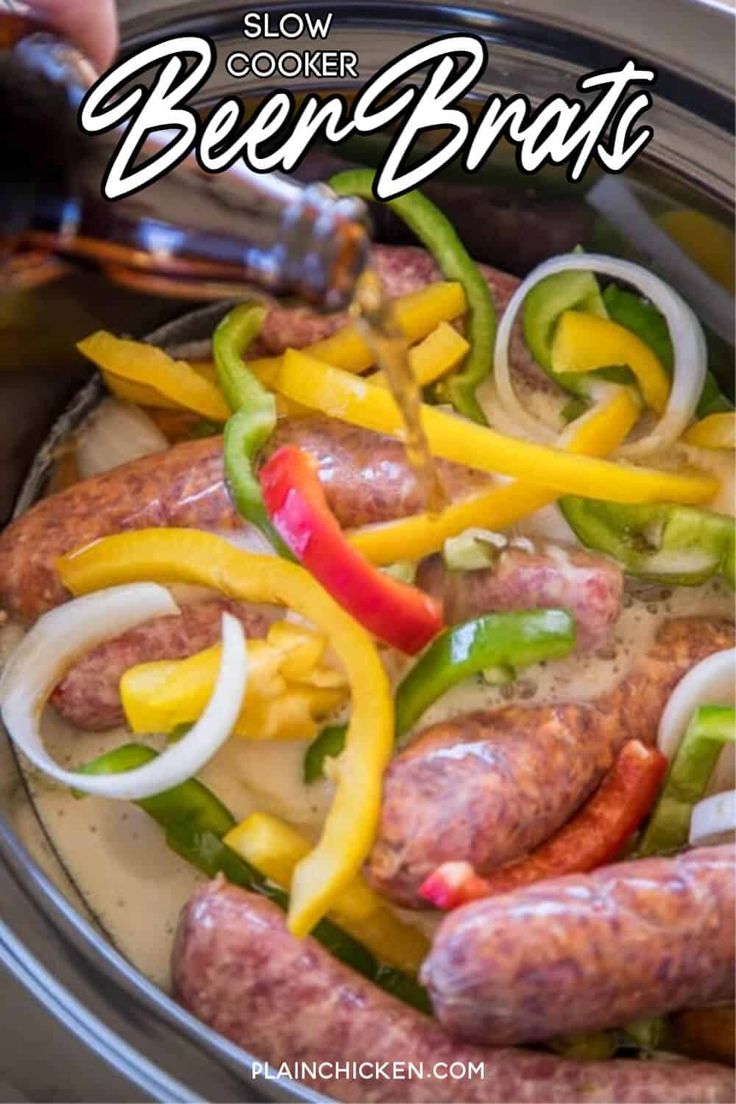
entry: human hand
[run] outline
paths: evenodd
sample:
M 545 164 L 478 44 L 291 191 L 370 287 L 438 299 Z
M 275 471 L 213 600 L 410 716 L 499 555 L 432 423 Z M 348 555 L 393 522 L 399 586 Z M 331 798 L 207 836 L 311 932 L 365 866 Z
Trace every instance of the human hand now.
M 117 17 L 115 0 L 25 0 L 31 17 L 76 44 L 100 71 L 106 69 L 113 61 L 118 45 Z

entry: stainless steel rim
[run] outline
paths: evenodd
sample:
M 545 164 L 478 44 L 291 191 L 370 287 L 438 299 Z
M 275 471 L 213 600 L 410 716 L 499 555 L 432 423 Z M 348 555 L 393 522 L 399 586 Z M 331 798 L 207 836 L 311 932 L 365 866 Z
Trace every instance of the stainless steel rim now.
M 514 4 L 424 0 L 339 0 L 318 6 L 307 0 L 253 4 L 249 10 L 278 12 L 322 9 L 335 12 L 335 27 L 347 24 L 380 26 L 406 24 L 424 35 L 458 25 L 483 36 L 491 43 L 497 41 L 574 61 L 591 70 L 630 53 L 642 61 L 651 61 L 660 71 L 659 94 L 725 128 L 733 130 L 734 54 L 736 11 L 726 0 L 619 0 L 614 4 L 601 0 L 514 0 Z M 122 5 L 121 20 L 126 50 L 137 49 L 146 39 L 160 39 L 162 25 L 171 33 L 199 32 L 215 36 L 236 33 L 243 7 L 239 0 L 225 0 L 204 10 L 197 0 L 147 2 L 143 0 L 128 0 Z
M 69 903 L 30 858 L 9 827 L 0 819 L 0 885 L 4 898 L 30 904 L 39 932 L 37 939 L 18 925 L 23 941 L 6 926 L 0 926 L 0 957 L 52 1012 L 61 1019 L 100 1056 L 129 1079 L 141 1095 L 157 1100 L 317 1100 L 325 1099 L 291 1082 L 253 1083 L 248 1055 L 191 1017 L 129 965 Z M 732 131 L 734 10 L 727 4 L 702 0 L 620 0 L 613 6 L 605 0 L 515 0 L 514 6 L 430 0 L 390 2 L 335 0 L 324 7 L 336 13 L 336 25 L 374 28 L 377 35 L 387 22 L 424 37 L 456 25 L 481 34 L 492 46 L 497 43 L 567 61 L 582 68 L 598 68 L 629 53 L 660 67 L 659 94 L 683 111 L 698 114 L 717 131 Z M 129 50 L 161 37 L 161 31 L 235 35 L 243 9 L 242 0 L 202 6 L 201 0 L 155 3 L 148 0 L 122 0 L 123 37 Z M 162 343 L 189 339 L 185 319 L 151 335 Z M 252 5 L 250 10 L 297 11 L 316 7 L 307 0 Z M 56 979 L 49 967 L 51 948 L 67 960 L 64 976 Z M 97 397 L 93 386 L 78 399 L 73 417 L 81 417 Z M 29 478 L 35 482 L 41 475 L 41 467 L 35 467 Z M 647 57 L 642 56 L 640 42 L 647 42 Z M 202 311 L 185 317 L 190 324 Z

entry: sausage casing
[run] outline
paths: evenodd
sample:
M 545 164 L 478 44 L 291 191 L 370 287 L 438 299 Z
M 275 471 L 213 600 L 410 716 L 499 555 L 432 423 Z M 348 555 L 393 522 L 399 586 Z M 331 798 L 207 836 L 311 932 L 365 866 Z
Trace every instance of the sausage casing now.
M 448 570 L 439 555 L 429 557 L 419 565 L 416 580 L 417 585 L 442 601 L 447 623 L 456 624 L 488 612 L 532 608 L 568 608 L 575 619 L 577 648 L 581 651 L 596 649 L 606 644 L 620 612 L 623 592 L 623 572 L 612 560 L 584 551 L 559 549 L 534 551 L 511 547 L 500 553 L 497 561 L 492 567 L 469 571 Z
M 311 1087 L 341 1101 L 464 1102 L 538 1102 L 546 1104 L 585 1102 L 680 1102 L 731 1101 L 734 1077 L 726 1068 L 702 1063 L 612 1061 L 603 1063 L 576 1062 L 533 1051 L 492 1050 L 452 1040 L 435 1021 L 407 1007 L 343 965 L 312 939 L 297 940 L 286 931 L 283 915 L 271 903 L 220 881 L 201 888 L 183 910 L 171 962 L 175 992 L 182 1004 L 204 1022 L 273 1067 L 314 1062 L 316 1075 L 304 1078 Z M 454 1062 L 456 1077 L 447 1076 Z
M 217 530 L 235 529 L 242 524 L 231 503 L 224 476 L 221 437 L 182 442 L 163 453 L 141 458 L 74 485 L 41 501 L 0 533 L 0 606 L 17 620 L 30 621 L 67 598 L 55 569 L 55 560 L 64 553 L 110 534 L 144 527 L 175 526 Z M 330 507 L 342 525 L 362 525 L 403 516 L 421 508 L 421 497 L 400 442 L 320 416 L 283 421 L 277 429 L 272 447 L 291 442 L 315 456 Z M 442 461 L 437 466 L 449 494 L 464 494 L 487 482 L 484 476 Z
M 466 905 L 444 918 L 422 970 L 422 979 L 429 989 L 436 1015 L 449 1032 L 460 1039 L 498 1046 L 542 1040 L 554 1035 L 610 1027 L 680 1009 L 729 1000 L 734 994 L 734 936 L 735 882 L 734 849 L 727 845 L 694 850 L 677 856 L 620 863 L 586 874 L 554 879 Z
M 212 645 L 220 640 L 222 614 L 227 611 L 239 619 L 248 638 L 265 636 L 268 619 L 260 609 L 224 599 L 214 598 L 183 606 L 180 614 L 154 619 L 105 642 L 89 652 L 68 670 L 51 695 L 50 702 L 61 715 L 78 728 L 94 731 L 103 730 L 123 724 L 125 719 L 120 697 L 119 685 L 122 674 L 130 667 L 143 662 L 182 659 Z

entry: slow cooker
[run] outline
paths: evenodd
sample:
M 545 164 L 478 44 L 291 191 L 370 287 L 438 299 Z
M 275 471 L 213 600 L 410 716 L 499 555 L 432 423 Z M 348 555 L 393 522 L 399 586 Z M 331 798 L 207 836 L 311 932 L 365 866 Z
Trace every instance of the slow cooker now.
M 620 0 L 615 4 L 577 0 L 467 0 L 335 0 L 327 6 L 296 2 L 249 4 L 248 11 L 334 13 L 329 47 L 358 52 L 361 82 L 406 48 L 449 31 L 472 31 L 488 43 L 490 63 L 476 95 L 523 90 L 535 102 L 555 91 L 571 92 L 579 75 L 633 57 L 659 72 L 649 120 L 655 135 L 645 154 L 622 176 L 570 184 L 555 170 L 523 177 L 502 151 L 472 183 L 474 203 L 485 189 L 494 231 L 483 243 L 483 259 L 521 275 L 546 255 L 608 235 L 609 248 L 643 258 L 683 292 L 707 323 L 713 354 L 730 374 L 731 297 L 692 261 L 674 263 L 651 228 L 658 212 L 673 208 L 705 213 L 732 227 L 734 9 L 720 0 Z M 3 744 L 0 801 L 0 961 L 39 1006 L 69 1034 L 68 1062 L 83 1052 L 97 1068 L 89 1099 L 214 1100 L 319 1099 L 294 1083 L 253 1081 L 249 1056 L 192 1018 L 140 973 L 112 946 L 70 881 L 29 802 L 13 756 Z M 105 284 L 94 271 L 67 267 L 51 282 L 0 289 L 0 525 L 40 490 L 49 433 L 59 416 L 74 417 L 88 372 L 72 351 L 77 340 L 99 326 L 167 341 L 165 324 L 191 310 L 191 302 L 148 297 Z M 224 60 L 242 46 L 243 3 L 119 1 L 123 52 L 136 50 L 166 35 L 202 32 L 217 41 L 219 62 L 206 90 L 209 101 L 231 93 L 260 97 L 277 85 L 273 81 L 230 77 Z M 458 173 L 447 172 L 439 185 L 442 202 L 461 219 L 470 183 Z M 533 229 L 549 210 L 557 211 L 561 237 L 538 241 Z M 290 84 L 295 93 L 325 85 L 297 79 Z M 371 160 L 369 145 L 349 151 L 354 160 Z M 396 236 L 396 225 L 379 225 L 379 236 Z M 57 1070 L 55 1081 L 64 1096 L 65 1070 Z M 293 39 L 272 49 L 306 47 Z

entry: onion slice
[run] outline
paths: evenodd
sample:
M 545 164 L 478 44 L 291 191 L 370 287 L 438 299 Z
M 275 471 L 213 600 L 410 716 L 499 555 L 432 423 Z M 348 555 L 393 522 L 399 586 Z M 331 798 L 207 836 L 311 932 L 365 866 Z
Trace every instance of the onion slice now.
M 736 830 L 736 791 L 731 790 L 721 793 L 717 793 L 700 801 L 693 809 L 690 824 L 689 843 L 694 846 Z
M 78 431 L 76 456 L 80 477 L 86 479 L 136 459 L 167 450 L 170 443 L 149 416 L 139 407 L 112 397 L 105 397 L 89 416 Z
M 498 327 L 494 356 L 494 378 L 499 399 L 506 412 L 527 435 L 536 440 L 549 441 L 554 440 L 554 432 L 529 414 L 515 394 L 511 378 L 509 352 L 513 325 L 529 291 L 544 278 L 564 271 L 581 270 L 603 274 L 632 285 L 659 309 L 668 325 L 674 353 L 673 380 L 666 408 L 661 418 L 651 432 L 621 447 L 618 455 L 629 458 L 643 457 L 667 447 L 680 437 L 691 421 L 701 394 L 706 375 L 707 357 L 704 335 L 697 317 L 679 294 L 661 279 L 635 263 L 604 255 L 572 253 L 552 258 L 536 267 L 519 285 L 509 301 Z
M 657 741 L 659 749 L 671 761 L 676 753 L 690 720 L 698 707 L 702 705 L 734 705 L 736 701 L 736 649 L 729 649 L 712 654 L 694 667 L 681 679 L 670 696 L 660 721 Z M 724 746 L 707 789 L 712 793 L 730 789 L 734 786 L 734 744 Z
M 140 800 L 175 786 L 194 776 L 228 738 L 241 709 L 247 681 L 247 652 L 242 626 L 236 618 L 223 613 L 221 663 L 214 691 L 203 714 L 186 736 L 150 763 L 125 773 L 94 776 L 61 768 L 46 751 L 39 728 L 40 717 L 48 697 L 64 672 L 83 652 L 151 618 L 178 613 L 178 607 L 166 588 L 150 582 L 114 587 L 73 600 L 40 617 L 11 657 L 0 679 L 0 713 L 12 741 L 35 766 L 56 780 L 85 793 L 125 800 Z

